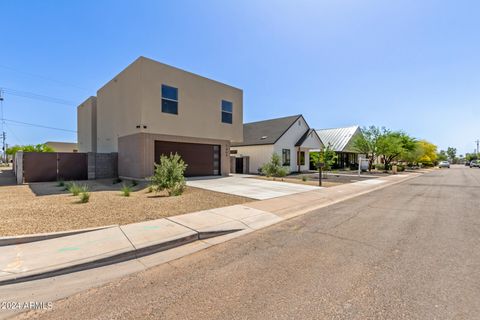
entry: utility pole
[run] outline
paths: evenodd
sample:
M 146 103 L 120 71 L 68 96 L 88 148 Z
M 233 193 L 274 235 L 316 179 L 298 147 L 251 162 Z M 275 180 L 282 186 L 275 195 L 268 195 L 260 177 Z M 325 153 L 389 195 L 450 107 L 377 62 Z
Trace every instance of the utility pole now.
M 1 130 L 1 134 L 0 138 L 2 139 L 2 159 L 5 164 L 7 162 L 6 151 L 6 140 L 5 123 L 3 105 L 3 99 L 4 101 L 3 95 L 3 91 L 0 87 L 0 112 Z
M 480 140 L 478 139 L 474 142 L 476 142 L 476 147 L 477 145 L 476 152 L 477 154 L 480 153 L 479 144 L 480 146 Z

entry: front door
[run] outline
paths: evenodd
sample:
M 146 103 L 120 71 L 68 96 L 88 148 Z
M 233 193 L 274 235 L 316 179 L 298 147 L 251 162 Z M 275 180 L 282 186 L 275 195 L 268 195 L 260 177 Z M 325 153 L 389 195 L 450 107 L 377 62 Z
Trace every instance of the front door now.
M 235 173 L 243 173 L 243 158 L 236 158 L 236 164 Z

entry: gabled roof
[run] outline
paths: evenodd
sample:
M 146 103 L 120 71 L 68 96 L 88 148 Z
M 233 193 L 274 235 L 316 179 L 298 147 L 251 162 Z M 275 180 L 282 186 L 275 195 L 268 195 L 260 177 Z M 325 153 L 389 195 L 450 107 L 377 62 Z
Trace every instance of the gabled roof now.
M 317 133 L 324 145 L 326 146 L 330 145 L 333 150 L 338 152 L 350 151 L 345 149 L 349 146 L 349 143 L 354 135 L 361 132 L 359 126 L 352 126 L 350 127 L 324 129 L 316 130 Z
M 261 121 L 257 122 L 248 123 L 244 124 L 243 130 L 244 134 L 244 138 L 242 143 L 232 144 L 232 146 L 239 146 L 262 145 L 275 144 L 278 140 L 302 115 L 295 115 L 286 117 Z
M 321 143 L 323 143 L 322 142 L 316 131 L 317 130 L 312 129 L 308 129 L 304 134 L 298 141 L 295 145 L 296 146 L 302 146 L 302 145 L 308 137 L 312 132 L 318 137 Z

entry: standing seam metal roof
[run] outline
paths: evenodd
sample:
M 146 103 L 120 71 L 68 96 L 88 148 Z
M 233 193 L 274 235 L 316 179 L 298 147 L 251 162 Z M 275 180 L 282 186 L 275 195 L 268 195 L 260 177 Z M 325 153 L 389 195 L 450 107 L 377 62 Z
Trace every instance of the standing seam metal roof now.
M 350 150 L 345 150 L 352 138 L 359 131 L 359 126 L 352 126 L 350 127 L 336 128 L 315 130 L 317 133 L 324 145 L 326 146 L 330 145 L 333 150 L 337 152 L 347 152 Z

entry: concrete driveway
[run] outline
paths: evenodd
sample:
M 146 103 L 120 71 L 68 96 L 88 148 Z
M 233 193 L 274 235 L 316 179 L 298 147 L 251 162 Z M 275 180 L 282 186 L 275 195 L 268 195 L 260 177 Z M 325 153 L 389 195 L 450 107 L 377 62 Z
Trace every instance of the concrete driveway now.
M 228 177 L 211 177 L 189 178 L 187 182 L 188 186 L 210 190 L 259 200 L 263 200 L 298 193 L 319 189 L 319 187 L 299 184 L 289 183 L 277 181 L 271 181 L 256 179 L 249 175 L 233 175 Z

